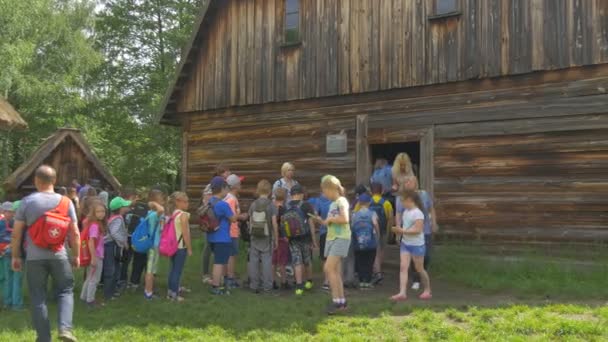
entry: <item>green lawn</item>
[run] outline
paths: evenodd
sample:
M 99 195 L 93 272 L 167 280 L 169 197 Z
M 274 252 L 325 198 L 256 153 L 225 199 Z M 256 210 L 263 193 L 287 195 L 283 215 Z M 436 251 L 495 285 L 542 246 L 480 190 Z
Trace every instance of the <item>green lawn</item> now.
M 527 260 L 520 264 L 513 262 L 496 262 L 493 266 L 491 259 L 472 265 L 463 255 L 474 256 L 478 250 L 474 247 L 441 247 L 437 249 L 433 271 L 436 276 L 435 299 L 429 304 L 414 300 L 406 304 L 392 304 L 386 299 L 396 288 L 396 279 L 388 279 L 384 286 L 371 292 L 349 291 L 351 309 L 346 316 L 328 317 L 323 311 L 328 299 L 327 295 L 318 290 L 299 299 L 287 293 L 277 297 L 255 295 L 243 290 L 234 292 L 230 297 L 212 297 L 199 280 L 200 252 L 188 260 L 184 283 L 193 289 L 186 302 L 177 304 L 162 299 L 146 303 L 140 293 L 128 293 L 102 309 L 90 311 L 78 301 L 75 314 L 76 334 L 83 341 L 220 341 L 243 340 L 278 341 L 382 341 L 422 341 L 435 340 L 458 341 L 544 341 L 567 340 L 594 341 L 608 340 L 608 307 L 602 305 L 606 299 L 606 272 L 605 268 L 595 269 L 541 269 L 516 277 L 523 271 L 543 261 L 526 253 Z M 31 341 L 34 337 L 27 312 L 4 312 L 0 312 L 0 341 Z M 548 301 L 542 298 L 540 288 L 548 286 L 550 293 L 566 289 L 558 299 Z M 165 291 L 165 265 L 160 278 L 161 293 Z M 490 273 L 468 281 L 466 277 L 480 272 Z M 577 287 L 592 289 L 590 295 Z M 567 280 L 573 275 L 579 278 L 573 281 Z M 561 285 L 554 285 L 553 281 L 566 282 Z M 596 272 L 602 272 L 604 276 L 595 276 Z M 527 285 L 513 286 L 522 282 Z M 53 317 L 55 308 L 51 307 Z

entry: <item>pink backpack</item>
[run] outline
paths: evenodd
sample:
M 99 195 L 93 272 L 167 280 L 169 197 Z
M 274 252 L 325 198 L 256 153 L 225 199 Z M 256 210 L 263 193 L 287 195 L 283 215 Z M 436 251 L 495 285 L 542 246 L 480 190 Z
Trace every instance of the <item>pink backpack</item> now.
M 175 222 L 175 218 L 182 212 L 177 210 L 165 224 L 162 231 L 160 238 L 159 250 L 160 254 L 167 257 L 171 257 L 175 255 L 178 249 L 179 244 L 184 236 L 181 236 L 178 242 L 176 235 Z

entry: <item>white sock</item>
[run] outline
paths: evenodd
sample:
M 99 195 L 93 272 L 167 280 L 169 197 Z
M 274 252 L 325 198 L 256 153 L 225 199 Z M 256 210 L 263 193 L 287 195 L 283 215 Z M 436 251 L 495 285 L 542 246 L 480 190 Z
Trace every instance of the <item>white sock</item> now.
M 338 298 L 334 298 L 333 301 L 333 303 L 337 304 L 341 304 L 340 301 L 340 299 Z

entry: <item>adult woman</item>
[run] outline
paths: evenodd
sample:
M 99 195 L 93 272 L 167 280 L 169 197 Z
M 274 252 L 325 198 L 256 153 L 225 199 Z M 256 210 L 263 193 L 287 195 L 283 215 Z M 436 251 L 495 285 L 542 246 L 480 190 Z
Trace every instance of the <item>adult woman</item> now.
M 294 165 L 289 162 L 284 162 L 281 168 L 281 173 L 282 177 L 274 183 L 273 188 L 273 195 L 276 189 L 281 188 L 285 189 L 287 193 L 287 197 L 284 203 L 289 203 L 291 200 L 290 191 L 293 186 L 299 183 L 294 179 L 295 169 Z
M 393 192 L 400 193 L 406 190 L 411 190 L 416 189 L 417 185 L 417 181 L 413 171 L 412 164 L 409 155 L 406 153 L 399 153 L 395 159 L 392 169 L 392 175 L 393 183 L 392 188 Z

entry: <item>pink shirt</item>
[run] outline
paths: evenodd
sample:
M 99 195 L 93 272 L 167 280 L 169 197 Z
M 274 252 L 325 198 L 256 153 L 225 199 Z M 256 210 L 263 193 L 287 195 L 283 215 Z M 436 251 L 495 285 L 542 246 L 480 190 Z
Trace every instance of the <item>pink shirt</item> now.
M 103 237 L 100 233 L 99 225 L 96 223 L 92 223 L 89 228 L 89 239 L 94 238 L 95 238 L 97 242 L 96 251 L 96 256 L 99 258 L 103 259 L 104 255 L 104 248 Z
M 228 204 L 232 211 L 234 215 L 239 215 L 240 213 L 240 209 L 237 197 L 230 193 L 225 197 L 224 201 Z M 239 238 L 240 234 L 240 231 L 238 221 L 236 221 L 230 224 L 230 237 L 233 238 Z

